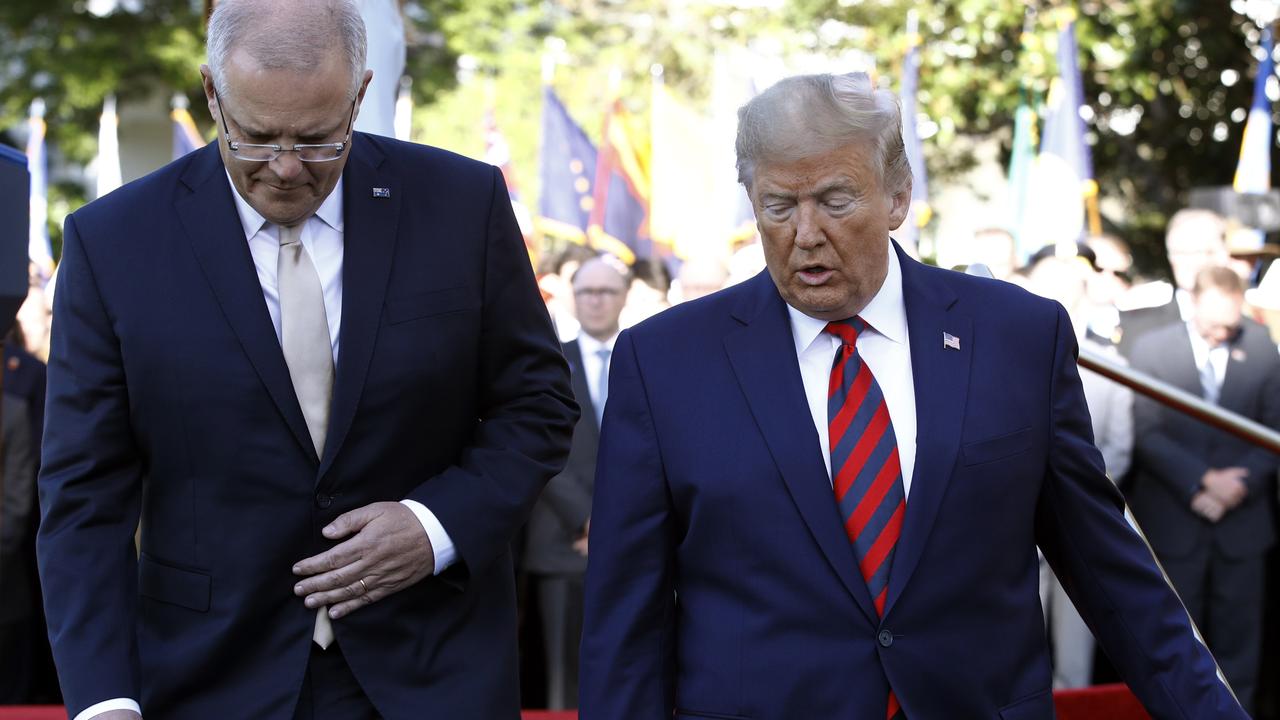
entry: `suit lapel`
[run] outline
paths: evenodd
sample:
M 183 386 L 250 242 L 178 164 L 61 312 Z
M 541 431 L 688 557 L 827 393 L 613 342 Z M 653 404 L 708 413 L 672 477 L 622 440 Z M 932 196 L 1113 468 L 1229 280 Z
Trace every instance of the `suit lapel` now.
M 931 272 L 898 250 L 902 269 L 917 416 L 916 457 L 902 531 L 891 568 L 885 614 L 889 613 L 917 566 L 953 472 L 959 444 L 968 390 L 972 348 L 975 341 L 971 319 L 954 311 L 956 296 L 937 274 Z M 959 339 L 959 350 L 943 346 L 944 332 Z
M 599 428 L 593 401 L 591 397 L 583 358 L 580 344 L 575 340 L 564 345 L 564 354 L 571 370 L 571 385 L 576 399 L 582 410 L 582 416 L 585 422 L 582 426 L 592 428 L 593 435 L 592 444 L 598 443 Z
M 245 235 L 218 151 L 218 144 L 214 143 L 199 151 L 201 155 L 193 160 L 181 180 L 192 192 L 176 202 L 176 209 L 207 280 L 230 326 L 296 440 L 314 461 L 318 459 L 295 394 L 279 341 L 274 330 Z
M 805 396 L 786 307 L 766 270 L 749 281 L 745 300 L 733 315 L 746 326 L 729 333 L 723 340 L 730 362 L 771 455 L 805 523 L 832 568 L 871 622 L 879 622 L 869 592 L 859 573 L 853 549 L 844 532 L 823 461 L 819 441 Z
M 371 359 L 381 318 L 396 241 L 400 207 L 405 188 L 398 175 L 366 135 L 357 132 L 344 173 L 344 206 L 343 302 L 338 361 L 326 445 L 317 479 L 323 478 L 341 447 L 352 424 Z M 374 197 L 373 188 L 388 189 L 389 197 Z

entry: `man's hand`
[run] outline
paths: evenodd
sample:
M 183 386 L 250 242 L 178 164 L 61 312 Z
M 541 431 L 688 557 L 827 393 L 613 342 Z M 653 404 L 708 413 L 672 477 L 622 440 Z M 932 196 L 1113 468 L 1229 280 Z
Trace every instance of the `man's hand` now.
M 1237 467 L 1229 467 L 1218 469 L 1211 469 L 1206 472 L 1202 480 L 1202 487 L 1228 510 L 1233 509 L 1241 503 L 1249 491 L 1243 480 L 1248 476 L 1248 469 Z
M 292 568 L 295 575 L 310 576 L 295 585 L 295 594 L 304 597 L 306 606 L 313 609 L 328 605 L 330 618 L 337 619 L 412 585 L 433 573 L 435 564 L 433 548 L 420 522 L 409 508 L 398 502 L 379 502 L 345 513 L 323 529 L 323 535 L 332 540 L 353 536 L 326 552 L 301 561 Z
M 1202 517 L 1214 523 L 1218 522 L 1227 511 L 1227 507 L 1213 495 L 1207 491 L 1202 491 L 1193 498 L 1191 506 L 1192 510 Z

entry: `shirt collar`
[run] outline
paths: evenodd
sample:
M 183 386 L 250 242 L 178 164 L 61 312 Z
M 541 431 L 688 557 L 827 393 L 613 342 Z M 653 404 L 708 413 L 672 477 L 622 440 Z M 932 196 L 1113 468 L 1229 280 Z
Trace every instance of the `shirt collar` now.
M 595 356 L 600 349 L 608 349 L 611 353 L 617 338 L 616 334 L 604 342 L 598 340 L 584 332 L 581 332 L 578 339 L 580 349 L 584 357 L 588 355 Z
M 891 244 L 888 244 L 888 271 L 880 289 L 859 315 L 875 332 L 898 344 L 905 344 L 907 336 L 907 323 L 900 261 Z M 807 315 L 787 304 L 797 354 L 802 354 L 822 335 L 828 322 Z
M 315 213 L 317 217 L 339 233 L 344 231 L 343 213 L 343 180 L 341 176 L 334 188 Z M 227 177 L 246 238 L 251 239 L 269 222 L 243 198 L 232 181 L 228 172 Z

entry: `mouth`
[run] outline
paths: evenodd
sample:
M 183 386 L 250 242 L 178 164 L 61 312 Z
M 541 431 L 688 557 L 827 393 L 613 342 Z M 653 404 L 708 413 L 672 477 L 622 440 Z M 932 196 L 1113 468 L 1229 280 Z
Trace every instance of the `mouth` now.
M 811 286 L 818 286 L 824 284 L 835 273 L 832 269 L 819 265 L 813 265 L 802 268 L 797 271 L 797 275 L 804 284 Z

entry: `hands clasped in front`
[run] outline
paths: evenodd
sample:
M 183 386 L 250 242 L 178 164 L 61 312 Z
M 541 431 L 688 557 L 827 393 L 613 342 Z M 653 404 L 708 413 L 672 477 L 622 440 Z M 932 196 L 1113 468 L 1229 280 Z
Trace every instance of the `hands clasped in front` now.
M 1219 469 L 1209 469 L 1202 478 L 1202 490 L 1194 496 L 1191 506 L 1192 510 L 1202 517 L 1213 523 L 1218 522 L 1227 513 L 1239 505 L 1246 497 L 1248 489 L 1243 480 L 1248 476 L 1248 469 L 1237 467 L 1230 467 Z
M 340 516 L 321 531 L 330 540 L 348 539 L 327 551 L 300 561 L 293 568 L 294 574 L 308 577 L 294 585 L 294 594 L 305 598 L 306 607 L 314 609 L 327 605 L 329 618 L 337 619 L 410 586 L 434 573 L 434 551 L 421 524 L 409 508 L 398 502 L 378 502 L 351 511 Z

